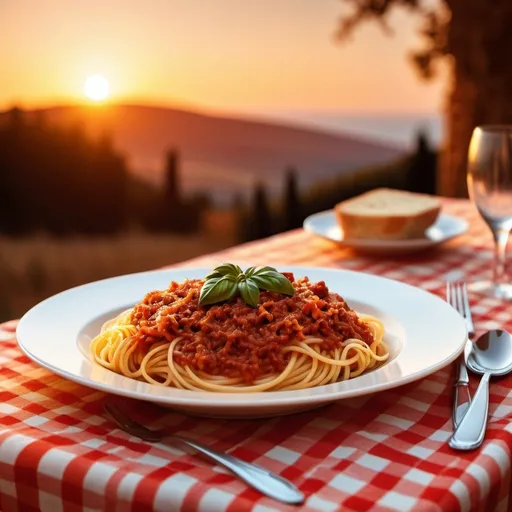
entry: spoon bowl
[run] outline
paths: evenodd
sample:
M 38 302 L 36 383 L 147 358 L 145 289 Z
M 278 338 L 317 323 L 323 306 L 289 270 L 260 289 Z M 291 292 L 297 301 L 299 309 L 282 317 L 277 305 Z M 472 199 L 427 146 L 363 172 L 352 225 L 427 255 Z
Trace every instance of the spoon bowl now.
M 507 331 L 501 330 L 492 330 L 485 333 L 481 336 L 472 344 L 467 344 L 465 348 L 465 358 L 468 368 L 475 373 L 482 375 L 486 373 L 491 373 L 491 376 L 502 376 L 512 371 L 512 337 Z
M 512 337 L 507 331 L 499 330 L 493 330 L 485 333 L 472 344 L 466 344 L 465 351 L 465 358 L 468 368 L 475 373 L 483 375 L 472 402 L 463 418 L 449 441 L 449 447 L 460 450 L 472 450 L 481 445 L 485 436 L 488 412 L 489 394 L 489 381 L 491 377 L 503 376 L 512 371 Z

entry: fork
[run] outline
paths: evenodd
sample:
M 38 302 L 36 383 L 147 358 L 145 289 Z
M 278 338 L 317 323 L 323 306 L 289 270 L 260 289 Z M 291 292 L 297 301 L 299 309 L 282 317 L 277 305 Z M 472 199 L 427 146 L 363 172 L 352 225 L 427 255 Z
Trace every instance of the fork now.
M 104 408 L 118 426 L 129 434 L 149 442 L 174 441 L 184 444 L 194 449 L 215 462 L 225 467 L 235 474 L 248 484 L 262 493 L 283 503 L 296 504 L 303 503 L 305 498 L 301 491 L 289 481 L 274 473 L 258 465 L 244 461 L 232 455 L 219 452 L 197 442 L 178 435 L 171 435 L 162 430 L 152 430 L 138 423 L 131 418 L 116 405 L 112 403 L 105 403 Z
M 446 299 L 448 303 L 458 311 L 465 321 L 468 333 L 468 343 L 471 343 L 471 339 L 475 333 L 468 297 L 466 283 L 463 281 L 446 281 Z M 463 352 L 458 361 L 458 379 L 455 385 L 455 397 L 452 418 L 454 429 L 456 429 L 466 412 L 471 403 L 471 397 L 469 391 L 469 378 Z

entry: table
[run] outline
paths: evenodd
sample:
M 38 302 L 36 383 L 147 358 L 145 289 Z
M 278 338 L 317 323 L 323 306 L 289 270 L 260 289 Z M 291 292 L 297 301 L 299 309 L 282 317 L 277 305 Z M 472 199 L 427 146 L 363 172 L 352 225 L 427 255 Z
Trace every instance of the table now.
M 490 414 L 487 437 L 479 451 L 455 453 L 446 443 L 452 431 L 451 416 L 454 370 L 452 365 L 418 382 L 369 396 L 344 401 L 293 416 L 261 420 L 241 420 L 199 419 L 161 410 L 153 405 L 128 403 L 149 419 L 217 448 L 265 466 L 296 483 L 308 497 L 302 510 L 403 510 L 428 511 L 509 510 L 512 434 L 512 376 L 491 383 Z M 296 509 L 260 495 L 227 472 L 195 456 L 161 445 L 151 445 L 123 433 L 103 413 L 104 394 L 69 382 L 36 366 L 17 349 L 14 321 L 3 325 L 0 331 L 0 508 L 3 512 L 40 510 L 53 512 L 86 510 L 241 511 L 267 512 Z M 188 266 L 210 266 L 226 261 L 242 264 L 283 264 L 340 268 L 362 271 L 401 280 L 444 296 L 444 279 L 461 270 L 469 281 L 490 272 L 492 236 L 467 200 L 443 199 L 443 211 L 466 218 L 470 223 L 470 232 L 435 250 L 401 258 L 362 256 L 300 230 L 293 231 L 184 262 Z M 511 304 L 471 294 L 472 309 L 479 332 L 496 326 L 512 330 Z M 472 392 L 477 384 L 472 376 Z

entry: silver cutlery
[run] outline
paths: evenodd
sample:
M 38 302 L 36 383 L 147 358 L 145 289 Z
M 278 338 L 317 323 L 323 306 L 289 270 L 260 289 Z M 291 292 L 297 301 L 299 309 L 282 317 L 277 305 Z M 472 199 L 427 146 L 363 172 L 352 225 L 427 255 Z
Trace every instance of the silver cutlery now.
M 469 390 L 469 377 L 463 353 L 457 361 L 458 369 L 458 379 L 455 385 L 455 393 L 452 418 L 455 431 L 468 409 L 471 403 L 471 398 Z M 469 339 L 467 343 L 471 345 L 471 340 L 475 333 L 468 297 L 466 283 L 459 281 L 446 281 L 446 299 L 459 313 L 464 318 L 466 325 Z
M 466 363 L 472 372 L 483 375 L 473 398 L 472 402 L 457 428 L 449 441 L 449 446 L 459 450 L 472 450 L 481 445 L 485 436 L 488 412 L 489 394 L 489 379 L 494 376 L 502 376 L 512 371 L 512 337 L 508 332 L 501 330 L 493 330 L 482 335 L 475 343 L 465 347 L 465 355 Z
M 169 434 L 162 430 L 155 430 L 149 429 L 133 420 L 116 405 L 111 403 L 105 403 L 105 409 L 119 427 L 131 435 L 149 442 L 163 442 L 168 441 L 184 444 L 202 454 L 211 460 L 228 469 L 239 477 L 249 485 L 264 494 L 281 502 L 291 504 L 299 504 L 304 502 L 305 498 L 302 492 L 292 483 L 280 476 L 258 465 L 244 461 L 232 455 L 219 452 L 197 442 L 178 435 Z

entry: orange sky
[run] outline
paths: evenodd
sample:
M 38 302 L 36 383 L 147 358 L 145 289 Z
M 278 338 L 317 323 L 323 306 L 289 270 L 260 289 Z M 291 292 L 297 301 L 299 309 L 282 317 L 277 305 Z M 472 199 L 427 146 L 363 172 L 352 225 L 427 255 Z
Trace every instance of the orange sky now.
M 16 104 L 30 106 L 83 100 L 82 86 L 88 74 L 100 73 L 110 80 L 112 100 L 169 105 L 178 102 L 224 110 L 265 109 L 319 109 L 364 112 L 435 112 L 441 108 L 443 83 L 425 84 L 420 82 L 407 61 L 406 52 L 418 44 L 415 32 L 417 21 L 403 13 L 391 17 L 396 31 L 394 38 L 386 37 L 376 25 L 369 25 L 359 30 L 350 44 L 335 45 L 332 38 L 338 17 L 347 6 L 339 0 L 7 0 L 0 0 L 0 110 Z

